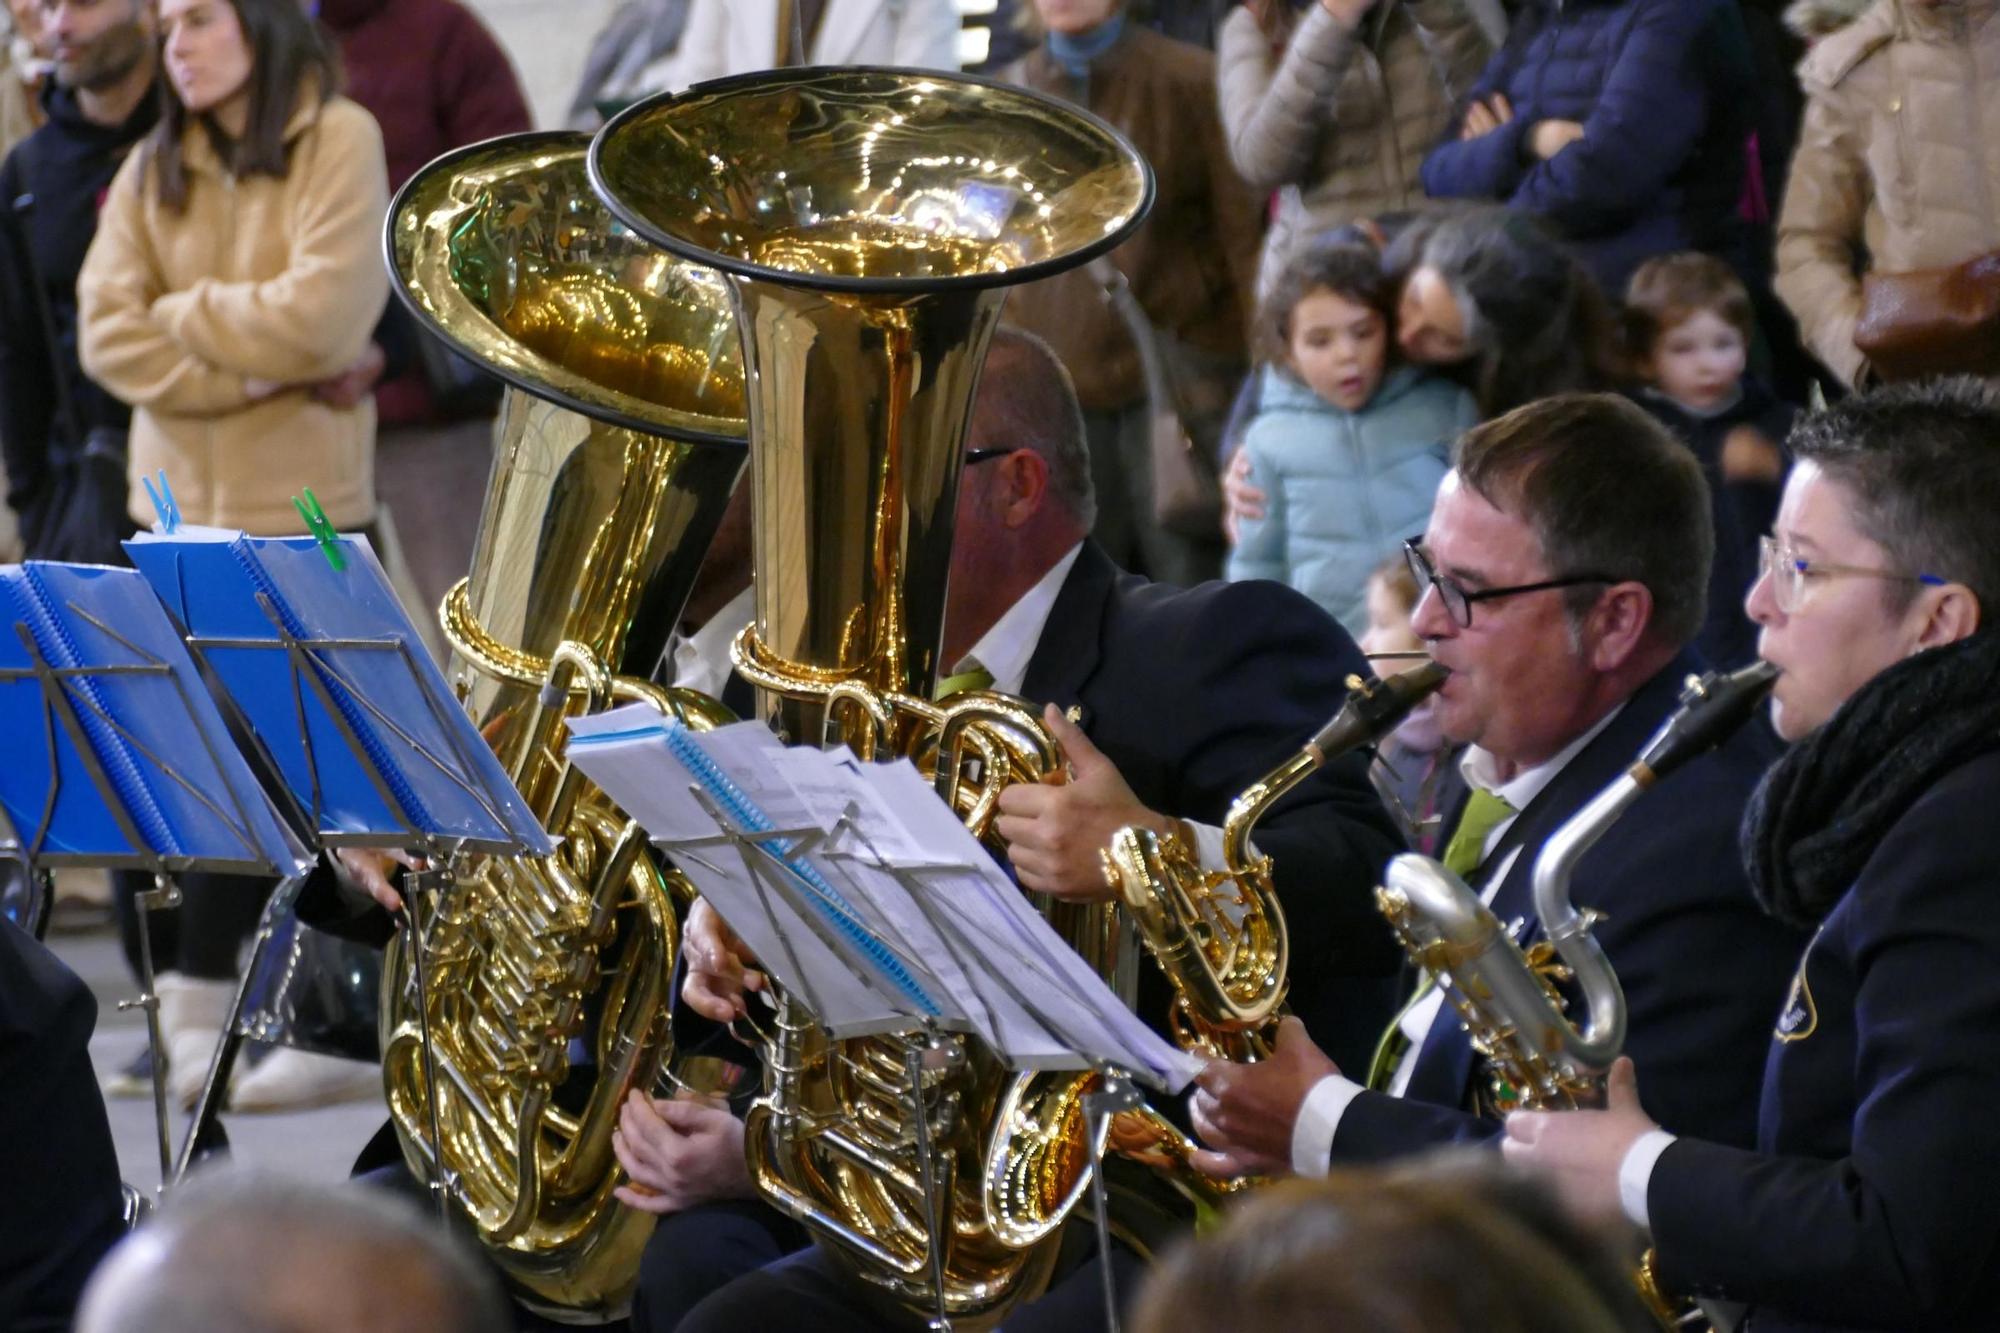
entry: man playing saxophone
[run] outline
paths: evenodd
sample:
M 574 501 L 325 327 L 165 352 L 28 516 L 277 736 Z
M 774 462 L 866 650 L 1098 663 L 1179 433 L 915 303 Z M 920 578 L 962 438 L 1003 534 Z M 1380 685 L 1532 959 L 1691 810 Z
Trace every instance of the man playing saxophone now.
M 1536 936 L 1530 876 L 1542 843 L 1628 764 L 1675 705 L 1683 680 L 1700 668 L 1687 646 L 1702 622 L 1712 541 L 1704 483 L 1696 461 L 1628 402 L 1606 396 L 1566 395 L 1539 401 L 1469 431 L 1458 443 L 1425 534 L 1407 547 L 1422 594 L 1412 625 L 1451 673 L 1435 708 L 1446 736 L 1469 747 L 1460 767 L 1465 787 L 1444 827 L 1445 860 L 1505 922 L 1520 918 L 1526 938 Z M 1579 863 L 1574 882 L 1576 900 L 1606 914 L 1594 933 L 1621 979 L 1629 1005 L 1630 1050 L 1661 1076 L 1651 1084 L 1649 1107 L 1663 1122 L 1732 1144 L 1751 1142 L 1764 1017 L 1775 1008 L 1798 936 L 1757 912 L 1734 853 L 1734 829 L 1762 763 L 1756 737 L 1742 737 L 1648 793 Z M 1377 1161 L 1453 1141 L 1489 1141 L 1500 1133 L 1493 1087 L 1440 991 L 1423 988 L 1388 1033 L 1372 1089 L 1321 1052 L 1296 1019 L 1281 1028 L 1273 1058 L 1255 1065 L 1211 1064 L 1191 1104 L 1196 1129 L 1213 1150 L 1200 1160 L 1212 1173 L 1325 1173 L 1331 1162 Z
M 972 413 L 954 545 L 943 661 L 955 667 L 945 686 L 978 684 L 1041 702 L 1074 771 L 1067 784 L 1008 788 L 998 823 L 1022 887 L 1076 902 L 1110 897 L 1100 855 L 1118 829 L 1136 824 L 1165 832 L 1184 820 L 1212 863 L 1219 857 L 1221 816 L 1239 790 L 1297 748 L 1338 704 L 1347 675 L 1366 669 L 1351 639 L 1313 605 L 1278 585 L 1211 585 L 1185 592 L 1123 574 L 1088 540 L 1092 499 L 1080 417 L 1066 372 L 1038 338 L 1003 328 L 994 336 Z M 646 1301 L 649 1328 L 886 1327 L 881 1310 L 860 1305 L 811 1250 L 731 1285 L 677 1322 L 688 1288 L 715 1286 L 758 1250 L 775 1259 L 765 1224 L 728 1196 L 748 1194 L 739 1127 L 731 1144 L 714 1133 L 714 1117 L 644 1098 L 630 1107 L 615 1143 L 632 1180 L 660 1197 L 629 1191 L 629 1203 L 675 1213 L 658 1232 L 648 1258 Z M 1293 996 L 1341 1051 L 1364 1052 L 1388 1012 L 1395 950 L 1367 898 L 1376 868 L 1398 843 L 1357 755 L 1345 756 L 1303 784 L 1258 827 L 1257 850 L 1273 857 L 1294 943 Z M 749 1014 L 759 977 L 716 915 L 698 903 L 683 934 L 690 1006 L 720 1021 Z M 1095 1272 L 1084 1271 L 1010 1319 L 1010 1327 L 1090 1328 L 1103 1312 Z M 1163 1022 L 1170 995 L 1156 968 L 1141 967 L 1140 1011 Z M 703 1194 L 723 1196 L 710 1207 L 693 1207 Z
M 1750 1326 L 1766 1330 L 1991 1328 L 2000 1291 L 2000 1157 L 1990 1119 L 2000 1088 L 2000 866 L 1986 829 L 2000 775 L 2000 641 L 1984 614 L 2000 597 L 2000 553 L 1991 526 L 2000 502 L 2000 397 L 1987 382 L 1966 379 L 1864 394 L 1806 420 L 1790 437 L 1796 463 L 1746 608 L 1761 628 L 1758 653 L 1781 671 L 1770 703 L 1774 727 L 1793 746 L 1764 778 L 1743 828 L 1742 852 L 1760 902 L 1778 919 L 1812 932 L 1770 1036 L 1754 1150 L 1652 1115 L 1662 1071 L 1640 1053 L 1612 1069 L 1606 1109 L 1510 1116 L 1506 1155 L 1547 1171 L 1572 1204 L 1592 1221 L 1649 1228 L 1662 1289 L 1749 1305 Z

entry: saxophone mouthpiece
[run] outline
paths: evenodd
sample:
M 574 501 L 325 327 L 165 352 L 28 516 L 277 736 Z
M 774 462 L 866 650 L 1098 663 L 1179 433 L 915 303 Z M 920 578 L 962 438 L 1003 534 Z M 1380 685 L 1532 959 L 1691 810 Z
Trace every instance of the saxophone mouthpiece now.
M 1450 670 L 1433 661 L 1386 678 L 1367 681 L 1350 680 L 1350 694 L 1335 717 L 1308 743 L 1307 749 L 1317 755 L 1319 764 L 1349 750 L 1379 741 L 1408 715 L 1416 706 L 1442 686 Z
M 1689 677 L 1681 697 L 1681 706 L 1656 733 L 1630 771 L 1632 778 L 1647 787 L 1688 761 L 1721 746 L 1748 720 L 1773 686 L 1780 672 L 1778 667 L 1761 660 L 1732 672 L 1712 672 L 1702 677 Z

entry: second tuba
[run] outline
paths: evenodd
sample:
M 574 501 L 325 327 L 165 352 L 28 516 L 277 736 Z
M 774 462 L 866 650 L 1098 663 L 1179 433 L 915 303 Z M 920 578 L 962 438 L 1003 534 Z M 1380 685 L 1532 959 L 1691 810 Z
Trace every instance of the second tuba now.
M 1031 705 L 985 692 L 933 704 L 963 445 L 982 360 L 1006 287 L 1077 266 L 1122 241 L 1149 210 L 1153 177 L 1131 146 L 1096 118 L 1009 85 L 905 70 L 846 68 L 778 72 L 721 80 L 631 107 L 606 125 L 591 149 L 591 178 L 614 212 L 653 243 L 726 273 L 738 310 L 749 382 L 756 563 L 756 623 L 737 641 L 737 669 L 759 687 L 768 719 L 795 744 L 839 738 L 865 754 L 914 756 L 978 831 L 1005 782 L 1060 771 L 1060 756 Z M 753 1173 L 767 1199 L 805 1224 L 884 1303 L 977 1328 L 1042 1287 L 1055 1257 L 1053 1237 L 1018 1246 L 997 1231 L 983 1204 L 982 1163 L 1008 1072 L 976 1042 L 895 1036 L 832 1042 L 789 1000 L 766 1033 L 766 1088 L 745 1129 Z M 1096 949 L 1113 936 L 1102 912 L 1074 924 L 1072 943 Z M 1087 1157 L 1079 1126 L 1070 1150 Z
M 650 684 L 745 459 L 743 378 L 733 314 L 720 278 L 647 245 L 611 221 L 586 184 L 587 136 L 546 132 L 502 138 L 441 157 L 408 182 L 392 206 L 386 243 L 399 297 L 430 331 L 509 384 L 472 569 L 440 608 L 455 688 L 538 817 L 563 843 L 549 858 L 474 858 L 446 888 L 426 924 L 427 992 L 419 992 L 409 952 L 395 946 L 385 967 L 382 1046 L 389 1106 L 408 1166 L 423 1181 L 442 1184 L 450 1205 L 526 1305 L 564 1321 L 596 1321 L 622 1312 L 652 1220 L 611 1198 L 619 1176 L 609 1137 L 627 1089 L 653 1087 L 666 1060 L 676 931 L 674 881 L 646 856 L 644 833 L 565 761 L 565 717 L 646 697 L 696 724 L 727 718 L 712 700 Z M 426 1007 L 438 1081 L 427 1087 L 418 1006 Z

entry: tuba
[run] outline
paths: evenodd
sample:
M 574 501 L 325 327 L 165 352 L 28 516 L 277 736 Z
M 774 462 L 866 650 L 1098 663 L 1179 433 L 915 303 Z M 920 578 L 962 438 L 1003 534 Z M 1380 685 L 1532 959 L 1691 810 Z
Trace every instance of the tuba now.
M 778 72 L 726 79 L 638 104 L 611 120 L 591 146 L 591 180 L 616 215 L 649 241 L 726 274 L 738 310 L 750 396 L 757 618 L 735 644 L 736 668 L 758 687 L 768 721 L 790 742 L 844 741 L 863 755 L 910 755 L 982 836 L 1004 784 L 1060 771 L 1060 754 L 1030 705 L 985 691 L 933 704 L 963 443 L 980 368 L 1006 287 L 1076 266 L 1122 241 L 1150 208 L 1153 177 L 1133 148 L 1093 116 L 1001 83 L 901 70 L 846 68 Z M 884 1305 L 980 1325 L 1041 1288 L 1056 1256 L 1051 1237 L 1020 1245 L 999 1233 L 982 1205 L 981 1166 L 996 1107 L 1011 1076 L 976 1041 L 899 1036 L 831 1041 L 792 1000 L 782 998 L 765 1034 L 766 1086 L 745 1127 L 752 1176 L 771 1203 L 804 1223 Z M 1100 909 L 1071 921 L 1068 940 L 1109 966 L 1110 914 Z M 1069 1149 L 1087 1156 L 1079 1119 Z
M 546 132 L 501 138 L 439 158 L 404 186 L 391 209 L 386 242 L 399 296 L 428 329 L 509 384 L 472 569 L 441 606 L 456 689 L 535 813 L 563 843 L 549 858 L 476 858 L 447 882 L 424 938 L 428 991 L 419 991 L 408 951 L 394 945 L 385 966 L 381 1048 L 390 1111 L 410 1170 L 443 1193 L 525 1304 L 564 1321 L 614 1316 L 627 1298 L 652 1221 L 611 1198 L 618 1172 L 609 1137 L 627 1089 L 654 1085 L 668 1055 L 677 886 L 644 855 L 644 833 L 564 761 L 565 717 L 642 697 L 698 725 L 729 719 L 713 701 L 649 684 L 744 461 L 743 380 L 732 313 L 719 277 L 663 254 L 612 224 L 586 185 L 586 136 Z M 573 1042 L 592 1053 L 595 1081 L 571 1076 Z M 427 1017 L 438 1079 L 430 1087 L 421 1044 Z

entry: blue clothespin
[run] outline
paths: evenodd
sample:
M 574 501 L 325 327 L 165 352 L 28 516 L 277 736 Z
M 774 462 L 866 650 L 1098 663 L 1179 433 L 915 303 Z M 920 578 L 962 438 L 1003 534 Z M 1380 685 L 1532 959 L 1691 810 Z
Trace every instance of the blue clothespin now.
M 160 530 L 166 534 L 172 534 L 177 530 L 181 520 L 181 514 L 163 468 L 157 472 L 157 489 L 153 478 L 141 477 L 142 484 L 155 510 Z
M 339 549 L 340 541 L 339 534 L 331 523 L 310 487 L 304 489 L 304 498 L 292 496 L 292 502 L 333 569 L 337 572 L 344 572 L 345 560 Z

